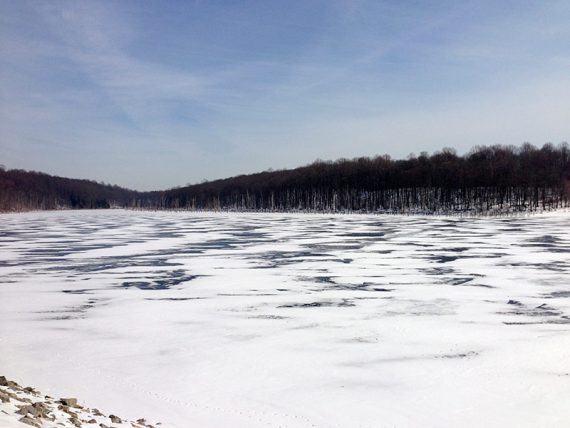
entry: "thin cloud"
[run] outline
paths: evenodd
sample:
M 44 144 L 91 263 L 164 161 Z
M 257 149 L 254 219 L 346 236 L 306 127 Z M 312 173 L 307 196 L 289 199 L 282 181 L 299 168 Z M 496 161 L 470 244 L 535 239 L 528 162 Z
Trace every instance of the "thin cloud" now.
M 274 167 L 295 166 L 318 158 L 352 157 L 386 152 L 396 156 L 452 145 L 464 150 L 475 144 L 540 142 L 568 140 L 569 86 L 565 71 L 570 61 L 570 5 L 563 1 L 509 6 L 508 2 L 454 2 L 412 6 L 405 2 L 331 1 L 222 5 L 211 3 L 168 2 L 167 6 L 144 2 L 1 2 L 0 155 L 8 167 L 23 167 L 70 175 L 79 175 L 139 188 L 158 188 Z M 144 168 L 157 173 L 140 174 Z

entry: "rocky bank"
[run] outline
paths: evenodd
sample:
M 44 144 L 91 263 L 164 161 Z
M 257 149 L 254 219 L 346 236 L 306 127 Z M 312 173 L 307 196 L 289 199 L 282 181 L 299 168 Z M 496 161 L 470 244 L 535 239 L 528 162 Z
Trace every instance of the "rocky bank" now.
M 162 428 L 161 423 L 150 424 L 143 418 L 134 421 L 128 420 L 112 414 L 107 415 L 95 408 L 89 408 L 79 404 L 76 398 L 56 398 L 44 395 L 32 387 L 24 387 L 13 381 L 7 380 L 5 376 L 0 376 L 0 427 L 5 428 L 15 428 L 29 426 L 38 428 L 81 427 L 106 428 L 122 427 L 137 428 Z

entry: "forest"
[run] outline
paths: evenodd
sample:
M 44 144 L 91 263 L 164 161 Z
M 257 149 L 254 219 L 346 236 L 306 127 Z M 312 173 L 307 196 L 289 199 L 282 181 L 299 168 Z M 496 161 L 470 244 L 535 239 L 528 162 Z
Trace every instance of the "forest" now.
M 108 185 L 89 180 L 73 179 L 53 176 L 39 172 L 19 170 L 7 170 L 0 167 L 0 212 L 15 211 L 68 209 L 87 209 L 120 207 L 124 208 L 135 205 L 140 193 L 117 186 Z
M 309 165 L 293 169 L 261 172 L 160 191 L 139 192 L 85 180 L 77 180 L 50 176 L 42 173 L 13 170 L 0 171 L 0 211 L 16 211 L 38 209 L 115 208 L 252 211 L 348 212 L 440 214 L 461 213 L 481 214 L 542 211 L 570 206 L 570 148 L 566 142 L 555 146 L 549 143 L 539 148 L 527 143 L 520 146 L 477 146 L 464 155 L 458 155 L 454 149 L 447 148 L 432 154 L 409 155 L 407 159 L 392 160 L 388 155 L 329 161 L 316 161 Z

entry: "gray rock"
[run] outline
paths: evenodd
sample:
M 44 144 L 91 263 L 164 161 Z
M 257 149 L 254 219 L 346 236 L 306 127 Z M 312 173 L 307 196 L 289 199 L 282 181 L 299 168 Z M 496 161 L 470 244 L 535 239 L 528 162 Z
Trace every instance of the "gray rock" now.
M 123 423 L 122 422 L 121 418 L 115 415 L 109 415 L 109 419 L 114 423 L 121 424 L 119 423 Z
M 0 386 L 8 387 L 13 388 L 20 386 L 15 382 L 8 380 L 7 380 L 5 376 L 0 376 Z
M 75 398 L 61 398 L 59 402 L 66 406 L 75 407 L 77 406 L 77 399 Z
M 74 426 L 80 428 L 82 425 L 80 420 L 75 417 L 72 417 L 68 419 Z
M 39 401 L 32 404 L 32 408 L 33 407 L 42 411 L 47 412 L 50 410 L 48 406 L 44 403 Z
M 25 416 L 19 419 L 19 421 L 23 423 L 37 428 L 41 428 L 41 425 L 35 420 L 31 418 Z
M 36 402 L 36 403 L 25 405 L 18 406 L 19 410 L 16 413 L 26 416 L 30 415 L 36 418 L 47 418 L 50 410 L 44 403 L 40 402 Z
M 30 404 L 31 405 L 25 405 L 19 406 L 19 410 L 15 412 L 17 413 L 26 416 L 30 415 L 34 417 L 36 417 L 40 416 L 41 412 L 41 410 L 35 407 Z
M 1 393 L 17 401 L 21 401 L 18 396 L 14 393 L 13 393 L 6 389 L 7 390 L 0 389 L 0 393 Z

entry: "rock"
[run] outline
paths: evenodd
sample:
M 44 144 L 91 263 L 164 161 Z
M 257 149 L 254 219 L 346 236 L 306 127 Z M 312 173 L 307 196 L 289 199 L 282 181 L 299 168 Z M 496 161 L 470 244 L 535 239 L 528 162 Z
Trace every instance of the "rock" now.
M 94 419 L 89 419 L 91 420 L 87 421 L 87 423 L 92 424 L 96 423 L 97 421 Z
M 15 412 L 24 416 L 31 415 L 34 417 L 36 417 L 40 415 L 41 411 L 35 407 L 31 405 L 21 405 L 23 406 L 19 406 L 19 410 Z
M 26 405 L 19 406 L 18 405 L 19 409 L 16 413 L 26 416 L 31 415 L 36 418 L 47 418 L 50 410 L 45 404 L 40 402 L 35 403 Z
M 74 425 L 74 426 L 80 428 L 81 426 L 82 425 L 80 420 L 73 416 L 68 420 Z
M 41 402 L 36 402 L 32 404 L 32 408 L 33 407 L 40 410 L 44 412 L 49 412 L 50 409 L 48 407 L 45 403 Z
M 5 376 L 0 376 L 0 386 L 8 387 L 13 388 L 20 386 L 15 382 L 8 380 L 7 380 Z
M 25 424 L 27 424 L 33 426 L 37 428 L 41 428 L 41 426 L 38 422 L 33 419 L 32 419 L 25 416 L 21 418 L 20 417 L 19 421 Z
M 21 399 L 15 394 L 7 390 L 0 389 L 0 393 L 1 393 L 17 401 L 21 401 Z
M 110 428 L 108 426 L 102 423 L 99 424 L 100 428 Z
M 59 402 L 66 406 L 75 407 L 77 406 L 77 399 L 75 398 L 61 398 Z
M 0 400 L 2 403 L 6 403 L 10 402 L 10 397 L 6 394 L 0 391 Z
M 103 415 L 97 408 L 93 408 L 92 411 L 92 413 L 96 416 L 103 416 Z
M 138 419 L 136 422 L 139 424 L 146 424 L 146 419 L 142 418 Z
M 123 422 L 122 421 L 121 418 L 115 415 L 109 415 L 109 420 L 110 418 L 111 422 L 119 424 Z
M 507 304 L 520 306 L 521 304 L 522 303 L 516 300 L 512 300 L 512 299 L 508 301 Z

